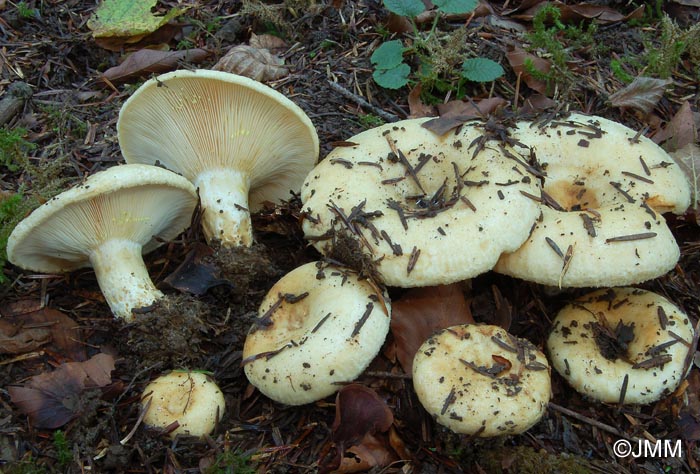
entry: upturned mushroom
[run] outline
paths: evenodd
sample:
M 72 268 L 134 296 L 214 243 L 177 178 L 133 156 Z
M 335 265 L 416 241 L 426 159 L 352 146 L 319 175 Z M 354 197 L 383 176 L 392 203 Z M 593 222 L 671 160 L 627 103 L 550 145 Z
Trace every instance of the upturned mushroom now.
M 661 276 L 673 268 L 680 257 L 679 248 L 661 213 L 683 213 L 690 205 L 690 186 L 682 171 L 662 149 L 646 137 L 622 125 L 600 117 L 572 114 L 566 117 L 542 123 L 520 122 L 512 133 L 513 137 L 532 149 L 545 172 L 542 194 L 542 215 L 526 242 L 517 250 L 502 256 L 495 268 L 497 272 L 547 285 L 565 287 L 606 287 L 633 284 Z
M 149 306 L 163 296 L 150 279 L 142 256 L 175 237 L 189 226 L 197 200 L 196 190 L 189 181 L 174 173 L 157 167 L 144 165 L 125 165 L 113 167 L 88 177 L 83 183 L 52 198 L 19 223 L 8 239 L 7 252 L 9 261 L 19 267 L 38 272 L 66 272 L 92 266 L 105 299 L 115 316 L 127 320 L 133 320 L 132 309 Z
M 127 163 L 159 164 L 186 177 L 198 188 L 203 212 L 202 222 L 204 234 L 208 241 L 219 240 L 223 246 L 250 246 L 253 240 L 249 210 L 258 210 L 265 201 L 274 202 L 291 197 L 290 191 L 298 192 L 304 178 L 317 160 L 319 149 L 318 137 L 311 121 L 301 108 L 277 91 L 251 79 L 226 72 L 203 70 L 178 70 L 147 81 L 121 107 L 117 125 L 119 143 Z
M 675 305 L 661 295 L 635 288 L 616 288 L 596 291 L 580 298 L 563 308 L 556 317 L 547 344 L 552 364 L 559 374 L 577 391 L 595 400 L 610 403 L 644 404 L 654 402 L 676 389 L 692 365 L 690 359 L 693 353 L 694 328 L 688 317 Z
M 539 213 L 539 204 L 528 197 L 540 195 L 537 173 L 528 163 L 528 157 L 520 154 L 525 148 L 510 140 L 488 136 L 482 122 L 468 122 L 455 132 L 440 136 L 421 126 L 429 119 L 406 120 L 371 129 L 349 138 L 347 144 L 336 148 L 309 173 L 301 192 L 305 217 L 303 226 L 306 238 L 325 255 L 339 255 L 338 245 L 346 237 L 354 241 L 361 252 L 374 261 L 381 279 L 389 286 L 412 287 L 447 284 L 473 277 L 492 269 L 501 254 L 514 251 L 525 241 Z
M 457 433 L 486 437 L 522 433 L 538 422 L 545 412 L 551 396 L 550 367 L 544 354 L 525 339 L 516 338 L 498 326 L 467 324 L 455 326 L 438 331 L 423 344 L 415 355 L 413 365 L 413 386 L 423 407 L 442 425 Z
M 145 387 L 141 400 L 141 405 L 146 410 L 143 420 L 146 425 L 157 428 L 165 429 L 172 428 L 168 433 L 169 437 L 173 438 L 178 435 L 186 435 L 200 437 L 211 433 L 223 416 L 225 409 L 225 400 L 221 391 L 213 379 L 205 373 L 192 371 L 174 371 L 167 374 L 159 376 Z
M 390 302 L 387 296 L 369 280 L 360 278 L 351 269 L 311 262 L 295 269 L 278 281 L 270 290 L 261 304 L 258 315 L 245 341 L 242 364 L 249 381 L 270 399 L 289 405 L 300 405 L 319 400 L 337 391 L 342 383 L 351 382 L 361 374 L 378 353 L 388 333 L 390 320 Z

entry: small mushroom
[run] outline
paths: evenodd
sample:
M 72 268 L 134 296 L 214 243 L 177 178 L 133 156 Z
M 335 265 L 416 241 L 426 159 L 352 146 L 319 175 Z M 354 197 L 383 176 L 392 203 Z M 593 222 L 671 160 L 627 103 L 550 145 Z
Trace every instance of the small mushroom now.
M 662 149 L 647 138 L 620 124 L 599 117 L 572 114 L 566 118 L 553 120 L 542 124 L 520 121 L 512 137 L 529 146 L 545 171 L 542 198 L 542 215 L 526 242 L 516 251 L 502 256 L 495 268 L 497 272 L 547 285 L 565 287 L 609 287 L 639 283 L 665 274 L 675 266 L 680 256 L 679 248 L 662 214 L 666 212 L 683 213 L 690 204 L 690 186 L 678 165 Z
M 553 329 L 547 341 L 547 346 L 552 364 L 557 371 L 577 391 L 593 399 L 608 403 L 648 404 L 674 391 L 690 369 L 689 355 L 694 337 L 694 329 L 688 317 L 676 306 L 662 296 L 648 291 L 632 288 L 616 288 L 597 291 L 584 296 L 561 310 L 553 322 Z
M 389 286 L 414 287 L 447 284 L 467 279 L 491 270 L 502 253 L 514 251 L 525 241 L 539 213 L 539 204 L 526 196 L 539 196 L 538 180 L 517 147 L 500 140 L 487 141 L 481 121 L 465 124 L 457 132 L 439 136 L 422 126 L 429 118 L 400 121 L 368 130 L 348 139 L 348 143 L 335 149 L 309 173 L 301 193 L 305 215 L 303 227 L 306 236 L 321 253 L 343 260 L 335 255 L 337 243 L 343 235 L 353 239 L 365 255 L 375 262 L 381 279 Z
M 204 373 L 192 371 L 174 371 L 158 377 L 146 386 L 143 392 L 141 404 L 146 410 L 143 420 L 145 424 L 152 427 L 164 429 L 173 427 L 174 423 L 178 425 L 167 434 L 172 438 L 178 435 L 186 435 L 200 437 L 211 433 L 222 416 L 225 410 L 225 402 L 222 392 L 212 378 Z
M 457 433 L 486 437 L 522 433 L 538 422 L 545 412 L 551 396 L 550 367 L 543 353 L 526 340 L 514 337 L 498 326 L 466 324 L 454 326 L 438 331 L 425 342 L 416 353 L 413 364 L 413 385 L 421 404 L 439 423 Z
M 100 287 L 108 304 L 116 317 L 133 320 L 132 309 L 149 306 L 164 295 L 155 288 L 148 274 L 142 256 L 176 236 L 188 227 L 197 202 L 196 189 L 185 179 L 172 172 L 156 167 L 144 165 L 122 165 L 91 175 L 83 183 L 52 198 L 19 223 L 9 237 L 7 251 L 9 261 L 22 268 L 38 272 L 67 272 L 86 267 L 93 267 Z
M 335 392 L 345 383 L 355 380 L 377 355 L 388 333 L 390 320 L 390 303 L 388 297 L 369 280 L 360 278 L 350 269 L 311 262 L 295 269 L 278 281 L 270 290 L 261 304 L 258 316 L 248 334 L 243 349 L 243 365 L 249 381 L 270 399 L 289 405 L 300 405 L 319 400 Z
M 290 191 L 298 192 L 304 178 L 317 161 L 319 146 L 316 131 L 308 116 L 293 102 L 275 90 L 251 79 L 226 72 L 202 70 L 178 70 L 147 81 L 126 101 L 120 111 L 117 127 L 120 147 L 127 163 L 159 164 L 186 177 L 198 188 L 203 212 L 202 223 L 207 241 L 219 240 L 224 246 L 250 246 L 253 239 L 249 211 L 259 209 L 264 202 L 274 202 L 291 197 Z

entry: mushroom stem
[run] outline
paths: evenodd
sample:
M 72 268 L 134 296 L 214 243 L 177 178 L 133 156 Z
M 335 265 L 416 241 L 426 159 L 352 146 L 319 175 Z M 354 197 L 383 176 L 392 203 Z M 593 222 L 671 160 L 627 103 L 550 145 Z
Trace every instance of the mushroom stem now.
M 116 317 L 131 321 L 134 317 L 131 309 L 149 306 L 164 296 L 154 285 L 151 280 L 142 257 L 142 245 L 127 239 L 111 239 L 106 241 L 90 253 L 89 258 L 95 272 L 98 283 L 107 303 Z
M 243 173 L 232 169 L 213 169 L 201 173 L 194 179 L 194 185 L 198 187 L 203 215 L 202 219 L 203 231 L 208 242 L 218 239 L 223 247 L 250 246 L 253 240 L 251 221 L 248 206 L 248 194 L 250 187 L 250 179 L 247 173 Z

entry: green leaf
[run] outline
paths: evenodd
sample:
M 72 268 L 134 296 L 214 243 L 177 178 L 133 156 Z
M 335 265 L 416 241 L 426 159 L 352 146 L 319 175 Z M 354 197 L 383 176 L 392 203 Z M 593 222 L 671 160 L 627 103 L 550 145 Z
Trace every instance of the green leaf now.
M 421 0 L 384 0 L 385 7 L 391 12 L 401 16 L 410 17 L 414 17 L 425 11 L 425 6 Z
M 478 4 L 478 0 L 433 0 L 433 4 L 437 7 L 439 11 L 449 14 L 460 14 L 467 13 L 472 11 L 476 8 Z
M 406 63 L 401 63 L 396 67 L 389 69 L 378 69 L 374 71 L 373 76 L 376 83 L 380 86 L 389 89 L 398 89 L 407 84 L 408 82 L 408 77 L 410 73 L 410 67 Z
M 399 40 L 394 40 L 383 43 L 375 50 L 369 60 L 379 69 L 393 69 L 403 62 L 403 56 L 404 48 L 402 42 Z
M 158 0 L 104 0 L 86 24 L 92 30 L 94 38 L 117 37 L 132 37 L 150 34 L 174 18 L 185 12 L 188 8 L 174 8 L 162 16 L 156 16 L 151 12 Z
M 462 76 L 468 80 L 476 82 L 487 82 L 492 81 L 500 77 L 504 74 L 504 71 L 500 64 L 489 59 L 483 58 L 474 58 L 468 59 L 462 64 Z

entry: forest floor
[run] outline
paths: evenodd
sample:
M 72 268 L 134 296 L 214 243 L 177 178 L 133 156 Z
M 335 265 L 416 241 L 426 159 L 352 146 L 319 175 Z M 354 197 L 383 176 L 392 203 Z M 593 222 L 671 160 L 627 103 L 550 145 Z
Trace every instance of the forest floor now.
M 255 245 L 247 250 L 210 249 L 197 226 L 145 257 L 151 277 L 168 295 L 167 301 L 128 324 L 113 319 L 90 268 L 67 274 L 36 274 L 6 263 L 0 297 L 0 469 L 8 473 L 98 472 L 165 473 L 331 472 L 480 473 L 643 473 L 700 472 L 700 369 L 693 364 L 688 377 L 672 395 L 646 406 L 600 404 L 577 394 L 556 372 L 552 373 L 553 398 L 542 420 L 524 434 L 491 439 L 458 436 L 439 426 L 422 407 L 397 357 L 397 336 L 391 332 L 377 358 L 356 382 L 371 389 L 392 411 L 389 429 L 339 439 L 335 397 L 295 408 L 270 401 L 249 384 L 241 367 L 242 345 L 264 295 L 280 277 L 304 263 L 320 259 L 320 254 L 303 239 L 298 198 L 254 215 Z M 95 39 L 89 25 L 97 3 L 78 0 L 0 1 L 0 135 L 0 243 L 4 247 L 11 228 L 34 207 L 95 172 L 123 163 L 115 128 L 120 107 L 147 78 L 174 69 L 212 68 L 232 46 L 269 47 L 268 64 L 255 66 L 267 84 L 291 99 L 306 112 L 318 131 L 321 158 L 355 134 L 388 121 L 445 113 L 485 99 L 499 98 L 500 110 L 579 111 L 618 121 L 662 144 L 670 152 L 697 153 L 700 101 L 700 1 L 603 1 L 550 3 L 550 14 L 536 16 L 544 1 L 482 1 L 473 13 L 443 15 L 431 10 L 411 20 L 390 13 L 384 3 L 372 0 L 196 1 L 158 1 L 154 11 L 162 15 L 176 7 L 188 9 L 147 38 Z M 213 435 L 204 438 L 170 437 L 141 425 L 139 398 L 146 384 L 161 372 L 186 369 L 207 370 L 222 389 L 227 407 Z M 459 286 L 476 321 L 498 324 L 542 349 L 557 310 L 586 289 L 560 291 L 489 272 Z M 694 210 L 682 216 L 666 215 L 682 254 L 674 271 L 637 286 L 662 294 L 685 311 L 695 325 L 700 318 L 700 234 Z M 373 78 L 372 52 L 391 39 L 403 41 L 408 83 L 395 89 L 381 88 Z M 100 352 L 115 362 L 108 381 L 96 389 L 60 370 L 68 363 L 84 363 Z M 616 457 L 612 446 L 618 439 L 680 442 L 681 456 Z M 486 82 L 470 81 L 459 75 L 464 59 L 486 58 L 501 65 L 504 74 Z M 38 383 L 33 405 L 10 395 L 10 386 L 27 386 Z M 400 300 L 405 290 L 389 288 L 390 298 Z M 430 61 L 432 72 L 418 67 Z

